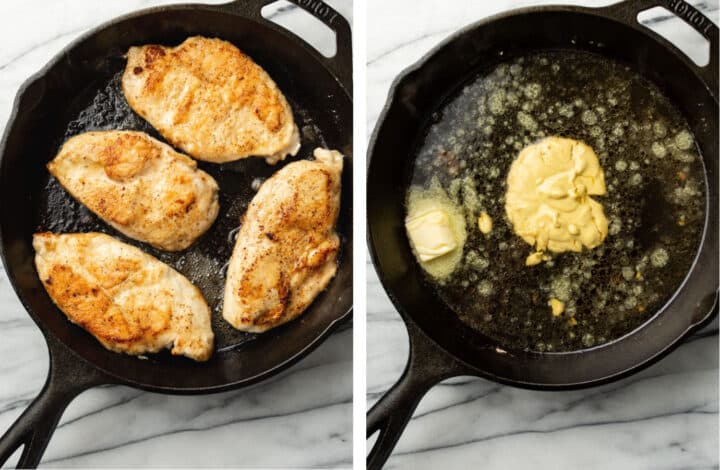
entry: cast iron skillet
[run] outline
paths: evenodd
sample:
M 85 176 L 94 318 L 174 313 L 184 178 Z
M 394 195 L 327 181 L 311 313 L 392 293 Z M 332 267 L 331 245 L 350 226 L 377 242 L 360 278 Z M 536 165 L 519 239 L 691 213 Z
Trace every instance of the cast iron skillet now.
M 488 18 L 458 32 L 404 72 L 394 82 L 368 149 L 368 242 L 372 258 L 382 284 L 407 326 L 410 345 L 409 361 L 401 378 L 368 413 L 367 436 L 380 432 L 368 458 L 368 469 L 378 469 L 385 463 L 422 396 L 438 382 L 457 375 L 473 375 L 519 387 L 552 390 L 586 387 L 614 380 L 634 372 L 660 358 L 713 315 L 718 286 L 718 28 L 691 6 L 680 0 L 633 0 L 601 8 L 554 6 L 523 9 Z M 694 133 L 704 159 L 707 179 L 706 223 L 699 252 L 683 284 L 665 306 L 640 328 L 613 342 L 586 350 L 562 353 L 506 352 L 488 338 L 465 326 L 426 285 L 422 271 L 413 256 L 404 230 L 404 200 L 411 153 L 407 143 L 416 141 L 440 98 L 471 76 L 484 63 L 497 61 L 501 51 L 505 59 L 540 49 L 574 48 L 594 51 L 630 65 L 639 73 L 656 84 L 682 111 Z M 638 13 L 654 6 L 663 6 L 698 30 L 710 42 L 710 64 L 700 68 L 675 47 L 637 22 Z
M 0 440 L 0 463 L 4 463 L 13 452 L 24 444 L 19 467 L 37 466 L 64 409 L 76 394 L 99 384 L 122 384 L 158 392 L 181 394 L 202 394 L 246 386 L 274 375 L 309 353 L 343 320 L 350 317 L 352 302 L 352 89 L 351 30 L 345 19 L 320 0 L 292 0 L 331 28 L 336 34 L 337 54 L 326 59 L 297 36 L 261 17 L 261 8 L 273 0 L 243 0 L 220 5 L 172 5 L 129 14 L 98 27 L 70 45 L 20 88 L 0 148 L 0 233 L 5 270 L 19 298 L 48 341 L 50 359 L 49 376 L 40 394 Z M 56 152 L 70 126 L 72 132 L 110 124 L 151 131 L 150 127 L 130 111 L 112 83 L 124 66 L 123 55 L 131 45 L 150 43 L 177 45 L 188 36 L 198 34 L 232 41 L 268 71 L 290 101 L 304 139 L 298 158 L 306 158 L 317 144 L 337 149 L 347 156 L 342 179 L 342 205 L 338 228 L 343 243 L 337 276 L 300 319 L 262 335 L 241 334 L 223 323 L 218 308 L 213 311 L 213 326 L 216 336 L 216 351 L 209 362 L 199 364 L 185 358 L 160 353 L 145 360 L 109 352 L 81 328 L 71 324 L 53 304 L 38 279 L 33 263 L 32 234 L 38 230 L 66 226 L 72 231 L 102 230 L 160 257 L 194 280 L 193 262 L 177 266 L 183 254 L 161 253 L 121 236 L 76 203 L 51 180 L 44 166 Z M 250 188 L 252 178 L 269 176 L 282 165 L 271 167 L 258 158 L 224 165 L 199 164 L 217 179 L 221 188 L 221 215 L 207 234 L 196 243 L 200 260 L 212 260 L 218 268 L 207 275 L 222 285 L 221 265 L 228 260 L 233 242 L 231 235 L 254 192 Z M 87 111 L 74 127 L 70 123 L 84 107 Z M 237 212 L 228 215 L 229 207 Z

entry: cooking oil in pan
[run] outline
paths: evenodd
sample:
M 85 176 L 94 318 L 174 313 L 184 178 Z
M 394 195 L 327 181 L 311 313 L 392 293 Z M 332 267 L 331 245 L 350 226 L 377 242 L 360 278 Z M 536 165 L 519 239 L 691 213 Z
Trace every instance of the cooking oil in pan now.
M 680 113 L 656 87 L 625 66 L 591 53 L 558 50 L 535 54 L 500 64 L 470 82 L 435 114 L 418 151 L 410 180 L 413 187 L 428 187 L 434 179 L 465 213 L 468 231 L 461 261 L 451 275 L 441 279 L 428 277 L 438 294 L 465 323 L 510 349 L 544 351 L 576 350 L 603 344 L 629 332 L 650 318 L 679 286 L 693 261 L 703 228 L 705 205 L 705 170 L 690 128 Z M 552 254 L 550 259 L 533 267 L 525 264 L 532 247 L 515 234 L 505 214 L 506 176 L 521 148 L 551 135 L 583 141 L 595 150 L 606 175 L 607 195 L 594 197 L 602 204 L 609 222 L 608 237 L 596 249 Z M 492 231 L 484 235 L 478 228 L 478 216 L 485 212 L 494 220 Z

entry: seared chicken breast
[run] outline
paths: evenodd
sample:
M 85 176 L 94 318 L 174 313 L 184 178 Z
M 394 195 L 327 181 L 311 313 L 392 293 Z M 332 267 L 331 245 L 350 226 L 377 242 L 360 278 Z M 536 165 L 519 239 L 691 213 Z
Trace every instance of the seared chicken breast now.
M 125 131 L 86 132 L 69 139 L 63 146 L 58 154 L 46 167 L 68 192 L 114 228 L 131 238 L 146 242 L 159 249 L 173 251 L 185 249 L 211 226 L 219 212 L 218 185 L 212 177 L 198 168 L 194 160 L 175 151 L 169 146 L 141 132 Z
M 336 258 L 339 247 L 339 239 L 334 229 L 340 202 L 340 182 L 343 163 L 341 153 L 316 148 L 314 161 L 303 160 L 289 164 L 277 172 L 262 185 L 247 210 L 230 260 L 224 295 L 223 318 L 237 329 L 250 332 L 263 332 L 293 319 L 300 315 L 336 274 Z
M 40 278 L 51 299 L 65 314 L 69 320 L 85 329 L 109 350 L 134 355 L 157 352 L 170 347 L 172 354 L 183 355 L 198 361 L 205 361 L 210 357 L 213 347 L 213 333 L 211 329 L 211 312 L 200 291 L 182 275 L 167 265 L 136 248 L 102 233 L 62 234 L 40 233 L 34 235 L 35 263 Z
M 122 89 L 130 106 L 153 126 L 172 144 L 198 159 L 220 163 L 255 156 L 265 157 L 270 164 L 296 154 L 300 146 L 299 133 L 289 104 L 277 86 L 266 72 L 232 44 L 224 40 L 201 37 L 190 37 L 177 47 L 150 45 L 130 48 L 127 54 L 127 64 L 122 79 Z

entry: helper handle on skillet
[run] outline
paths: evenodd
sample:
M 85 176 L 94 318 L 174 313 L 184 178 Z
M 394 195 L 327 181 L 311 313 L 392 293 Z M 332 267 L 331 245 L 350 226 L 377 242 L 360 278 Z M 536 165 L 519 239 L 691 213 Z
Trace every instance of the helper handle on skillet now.
M 709 91 L 716 101 L 720 101 L 720 85 L 719 81 L 720 65 L 720 29 L 713 22 L 694 7 L 683 0 L 628 0 L 598 9 L 606 15 L 616 18 L 627 24 L 636 24 L 639 13 L 658 6 L 666 9 L 684 21 L 705 38 L 709 43 L 709 61 L 707 65 L 701 67 L 690 60 L 690 66 L 704 81 Z M 718 315 L 718 293 L 714 301 L 706 313 L 695 319 L 695 324 L 692 329 L 697 330 Z
M 605 14 L 631 25 L 637 23 L 637 14 L 654 7 L 663 7 L 684 21 L 704 37 L 710 44 L 710 55 L 708 64 L 701 67 L 691 61 L 691 66 L 699 76 L 703 78 L 714 98 L 718 100 L 719 95 L 718 88 L 719 84 L 718 80 L 720 45 L 720 35 L 718 27 L 713 22 L 694 7 L 683 0 L 629 0 L 598 9 Z
M 0 466 L 4 466 L 8 459 L 19 447 L 25 445 L 16 468 L 33 468 L 37 467 L 61 417 L 68 404 L 80 393 L 94 386 L 114 382 L 110 378 L 77 356 L 51 335 L 46 336 L 49 352 L 49 368 L 48 377 L 40 393 L 0 439 Z
M 378 402 L 369 410 L 367 418 L 367 439 L 378 431 L 378 437 L 367 457 L 367 470 L 378 470 L 382 467 L 391 454 L 398 440 L 422 397 L 435 385 L 448 378 L 464 375 L 477 375 L 474 369 L 455 358 L 441 348 L 410 321 L 405 320 L 409 337 L 409 359 L 402 376 Z
M 336 36 L 336 54 L 330 58 L 319 55 L 320 60 L 333 74 L 347 91 L 352 95 L 352 36 L 350 26 L 346 19 L 335 10 L 321 0 L 288 0 L 317 18 L 332 30 Z M 228 10 L 259 21 L 274 24 L 263 17 L 261 13 L 262 8 L 278 0 L 234 0 L 229 3 L 217 6 L 223 10 Z

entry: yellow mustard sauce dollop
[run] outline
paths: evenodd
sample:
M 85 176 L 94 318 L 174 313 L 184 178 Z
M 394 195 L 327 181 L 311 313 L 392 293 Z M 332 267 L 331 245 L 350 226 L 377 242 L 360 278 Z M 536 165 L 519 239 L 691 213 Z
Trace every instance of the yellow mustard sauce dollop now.
M 530 266 L 540 263 L 544 252 L 582 251 L 583 247 L 591 249 L 601 245 L 608 233 L 608 221 L 604 213 L 602 205 L 589 196 L 606 194 L 604 174 L 597 157 L 592 148 L 582 142 L 570 138 L 550 137 L 524 148 L 513 163 L 507 176 L 506 212 L 516 234 L 537 250 L 526 259 L 526 265 Z

